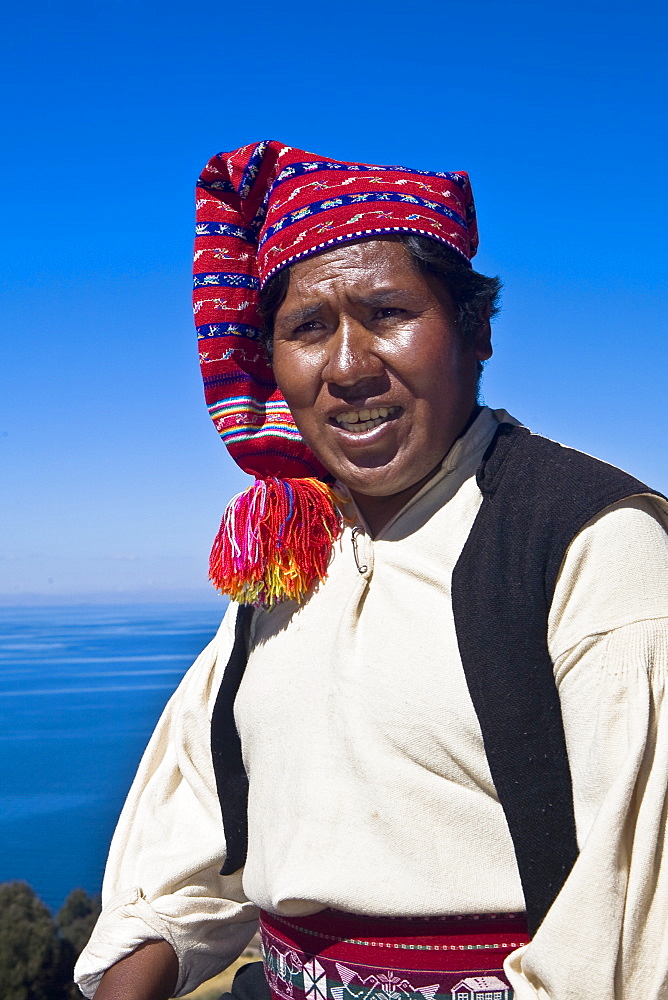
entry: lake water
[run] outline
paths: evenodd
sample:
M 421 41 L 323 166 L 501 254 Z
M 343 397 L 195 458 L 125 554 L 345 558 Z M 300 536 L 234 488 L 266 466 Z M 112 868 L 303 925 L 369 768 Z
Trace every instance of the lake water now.
M 99 892 L 108 845 L 116 820 L 146 742 L 166 702 L 190 664 L 215 633 L 225 608 L 221 606 L 97 606 L 0 608 L 0 882 L 18 878 L 28 881 L 52 909 L 58 908 L 71 890 L 79 885 L 90 892 Z

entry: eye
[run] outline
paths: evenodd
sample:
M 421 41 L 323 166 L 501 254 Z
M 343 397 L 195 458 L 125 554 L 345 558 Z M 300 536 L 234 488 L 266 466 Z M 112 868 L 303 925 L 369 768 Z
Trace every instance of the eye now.
M 295 335 L 313 332 L 320 329 L 322 325 L 318 320 L 311 320 L 297 326 L 292 332 Z
M 323 322 L 317 319 L 311 319 L 293 326 L 279 321 L 275 324 L 274 331 L 274 340 L 289 341 L 308 341 L 318 337 L 323 328 Z
M 407 310 L 397 307 L 385 307 L 376 310 L 373 318 L 381 320 L 404 316 L 407 314 Z

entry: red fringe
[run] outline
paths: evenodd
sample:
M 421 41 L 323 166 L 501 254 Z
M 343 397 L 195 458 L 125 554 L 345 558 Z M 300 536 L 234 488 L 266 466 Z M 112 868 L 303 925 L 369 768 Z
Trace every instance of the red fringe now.
M 210 556 L 210 578 L 216 588 L 240 603 L 268 607 L 284 599 L 301 601 L 316 580 L 325 580 L 333 542 L 341 535 L 342 521 L 329 487 L 319 479 L 268 479 L 256 481 L 251 487 L 231 500 L 225 512 Z

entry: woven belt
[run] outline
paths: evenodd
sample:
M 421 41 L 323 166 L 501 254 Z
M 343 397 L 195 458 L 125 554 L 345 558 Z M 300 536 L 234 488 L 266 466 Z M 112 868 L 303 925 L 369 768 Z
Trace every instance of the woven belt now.
M 511 1000 L 513 992 L 503 972 L 503 961 L 509 953 L 529 941 L 525 914 L 473 915 L 438 918 L 381 918 L 352 915 L 329 909 L 308 917 L 281 917 L 262 911 L 260 921 L 266 976 L 274 1000 Z

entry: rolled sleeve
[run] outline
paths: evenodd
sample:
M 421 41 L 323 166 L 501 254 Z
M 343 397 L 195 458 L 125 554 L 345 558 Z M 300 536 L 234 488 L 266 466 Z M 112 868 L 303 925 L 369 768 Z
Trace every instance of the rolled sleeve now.
M 146 941 L 164 939 L 173 947 L 180 962 L 176 996 L 184 995 L 224 969 L 242 952 L 257 928 L 257 909 L 244 895 L 241 871 L 225 878 L 218 873 L 226 857 L 223 830 L 210 749 L 210 720 L 218 688 L 232 647 L 237 606 L 231 604 L 217 635 L 192 666 L 167 705 L 144 754 L 113 837 L 102 889 L 103 909 L 92 936 L 75 969 L 75 980 L 84 994 L 92 998 L 105 971 Z

